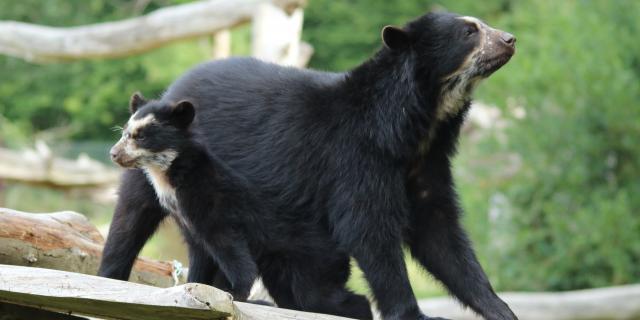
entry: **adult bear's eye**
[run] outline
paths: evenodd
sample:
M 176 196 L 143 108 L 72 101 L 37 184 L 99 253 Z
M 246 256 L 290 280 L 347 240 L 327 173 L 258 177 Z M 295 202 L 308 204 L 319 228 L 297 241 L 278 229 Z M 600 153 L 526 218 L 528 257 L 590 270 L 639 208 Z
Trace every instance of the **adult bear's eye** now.
M 465 35 L 467 36 L 471 36 L 478 32 L 478 27 L 474 24 L 466 24 L 465 27 Z

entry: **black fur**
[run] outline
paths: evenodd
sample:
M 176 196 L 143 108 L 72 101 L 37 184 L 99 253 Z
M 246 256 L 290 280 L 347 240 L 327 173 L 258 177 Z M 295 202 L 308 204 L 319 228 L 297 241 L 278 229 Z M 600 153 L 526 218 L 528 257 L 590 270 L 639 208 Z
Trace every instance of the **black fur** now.
M 202 64 L 178 79 L 162 97 L 162 102 L 173 103 L 186 99 L 197 106 L 194 128 L 202 133 L 200 142 L 258 190 L 261 198 L 271 200 L 277 208 L 272 212 L 261 212 L 257 203 L 246 209 L 258 215 L 255 227 L 265 232 L 243 234 L 249 242 L 268 244 L 269 253 L 258 253 L 258 266 L 266 287 L 279 306 L 365 318 L 361 297 L 349 293 L 343 288 L 349 273 L 347 256 L 352 255 L 364 272 L 384 319 L 423 319 L 408 281 L 402 248 L 405 243 L 415 258 L 463 303 L 488 319 L 517 319 L 495 294 L 475 256 L 468 239 L 459 222 L 460 212 L 450 167 L 461 125 L 469 106 L 469 96 L 461 97 L 459 110 L 443 120 L 435 117 L 442 102 L 443 78 L 457 70 L 480 41 L 479 37 L 470 36 L 465 22 L 451 14 L 437 13 L 424 16 L 399 29 L 386 33 L 393 38 L 372 58 L 353 70 L 345 73 L 330 73 L 281 67 L 247 58 L 236 58 Z M 163 217 L 143 175 L 134 170 L 125 174 L 100 273 L 104 276 L 125 279 L 135 255 Z M 200 254 L 191 257 L 191 280 L 210 283 L 216 266 Z M 487 76 L 497 68 L 491 70 L 479 76 Z M 355 303 L 362 306 L 353 311 Z

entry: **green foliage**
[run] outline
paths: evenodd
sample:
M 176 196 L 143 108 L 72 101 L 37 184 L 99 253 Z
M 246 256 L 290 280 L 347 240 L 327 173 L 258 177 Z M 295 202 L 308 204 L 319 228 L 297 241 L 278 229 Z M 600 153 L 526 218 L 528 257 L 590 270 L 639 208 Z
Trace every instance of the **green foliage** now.
M 498 104 L 512 124 L 503 132 L 493 134 L 472 146 L 467 140 L 461 143 L 461 156 L 456 165 L 464 208 L 468 209 L 465 221 L 493 280 L 500 289 L 526 290 L 574 289 L 640 281 L 640 270 L 636 267 L 640 261 L 640 197 L 640 146 L 636 141 L 640 134 L 640 42 L 636 41 L 639 27 L 640 3 L 632 1 L 379 1 L 344 1 L 314 0 L 307 11 L 304 37 L 318 49 L 311 62 L 314 67 L 333 70 L 342 70 L 355 66 L 379 47 L 378 30 L 386 24 L 399 24 L 429 8 L 442 8 L 482 18 L 491 25 L 514 33 L 518 38 L 517 53 L 513 60 L 482 85 L 477 95 L 480 100 Z M 520 169 L 513 175 L 503 174 L 509 163 L 501 160 L 508 154 L 516 154 L 521 160 Z M 515 108 L 524 108 L 527 115 L 523 120 L 510 115 Z
M 515 152 L 521 156 L 523 166 L 514 177 L 504 181 L 493 192 L 503 193 L 508 200 L 510 230 L 515 231 L 508 246 L 502 250 L 486 250 L 487 254 L 501 259 L 501 269 L 493 271 L 502 287 L 508 289 L 574 289 L 640 281 L 640 270 L 636 267 L 640 261 L 640 198 L 634 196 L 640 193 L 640 145 L 636 142 L 640 132 L 640 68 L 640 45 L 637 41 L 639 4 L 631 1 L 604 2 L 594 1 L 532 1 L 515 4 L 510 15 L 502 16 L 500 25 L 506 25 L 518 35 L 518 53 L 508 67 L 498 73 L 479 95 L 488 101 L 504 101 L 509 96 L 526 108 L 527 116 L 524 120 L 511 119 L 515 122 L 508 130 L 506 142 L 489 147 L 487 152 Z
M 206 59 L 211 47 L 205 42 L 188 42 L 170 46 L 142 55 L 123 59 L 82 61 L 70 63 L 46 64 L 33 64 L 14 58 L 0 56 L 0 70 L 4 76 L 0 82 L 0 114 L 11 120 L 14 127 L 24 134 L 30 134 L 53 128 L 64 127 L 63 135 L 78 139 L 114 138 L 110 128 L 125 121 L 128 113 L 127 105 L 130 94 L 138 89 L 150 97 L 158 96 L 173 79 L 187 68 Z M 144 8 L 136 8 L 133 1 L 105 1 L 101 0 L 81 1 L 53 0 L 44 2 L 31 0 L 5 4 L 0 12 L 0 19 L 9 19 L 42 24 L 71 26 L 125 18 L 151 10 L 160 6 L 182 1 L 152 1 Z M 9 138 L 5 136 L 0 142 Z
M 378 0 L 353 0 L 347 1 L 311 0 L 305 13 L 303 38 L 314 46 L 316 50 L 310 62 L 310 67 L 335 71 L 340 71 L 350 69 L 362 62 L 381 46 L 380 32 L 385 25 L 401 25 L 430 10 L 442 10 L 446 9 L 468 15 L 473 15 L 486 18 L 496 14 L 502 13 L 510 7 L 510 0 L 478 1 L 467 0 L 455 1 L 411 0 L 392 1 Z

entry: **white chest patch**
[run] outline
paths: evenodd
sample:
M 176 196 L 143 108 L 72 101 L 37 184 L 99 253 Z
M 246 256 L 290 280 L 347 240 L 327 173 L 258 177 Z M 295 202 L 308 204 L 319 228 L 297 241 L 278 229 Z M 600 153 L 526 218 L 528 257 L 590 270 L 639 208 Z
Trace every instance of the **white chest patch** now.
M 168 178 L 165 173 L 161 168 L 155 167 L 149 167 L 144 169 L 148 179 L 151 183 L 155 190 L 159 201 L 163 208 L 172 213 L 177 212 L 178 208 L 177 200 L 175 190 L 171 185 L 168 180 Z
M 450 89 L 442 93 L 441 98 L 440 104 L 437 109 L 436 116 L 437 120 L 442 121 L 450 117 L 458 114 L 464 105 L 467 98 L 468 94 L 467 88 L 465 86 L 470 80 L 463 74 L 460 81 L 463 82 L 459 85 L 457 85 Z
M 165 172 L 162 168 L 152 166 L 144 169 L 148 179 L 154 188 L 158 199 L 162 207 L 169 212 L 179 225 L 187 229 L 191 229 L 191 225 L 187 219 L 180 212 L 177 198 L 175 188 L 170 184 Z

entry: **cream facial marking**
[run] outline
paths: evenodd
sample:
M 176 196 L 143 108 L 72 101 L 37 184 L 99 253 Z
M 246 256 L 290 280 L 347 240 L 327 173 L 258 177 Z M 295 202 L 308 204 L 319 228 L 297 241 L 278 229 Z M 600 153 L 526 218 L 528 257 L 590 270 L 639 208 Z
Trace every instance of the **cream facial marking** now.
M 438 108 L 436 114 L 436 118 L 441 121 L 458 113 L 463 106 L 465 101 L 480 80 L 476 75 L 477 60 L 485 53 L 485 49 L 490 37 L 487 31 L 491 28 L 478 19 L 473 17 L 464 16 L 457 18 L 469 23 L 474 23 L 478 30 L 480 41 L 476 47 L 469 53 L 464 61 L 458 69 L 447 76 L 443 80 L 443 87 Z
M 156 121 L 153 114 L 149 114 L 141 119 L 135 119 L 135 114 L 133 114 L 129 120 L 124 130 L 123 131 L 123 135 L 118 144 L 124 144 L 124 152 L 131 158 L 137 159 L 141 159 L 145 157 L 149 157 L 153 155 L 150 151 L 140 148 L 137 145 L 134 138 L 142 127 L 149 125 Z
M 141 128 L 152 124 L 156 121 L 153 115 L 150 114 L 141 119 L 135 119 L 135 113 L 126 125 L 122 136 L 113 148 L 120 149 L 129 161 L 133 163 L 135 167 L 142 168 L 152 167 L 161 171 L 165 171 L 169 168 L 173 161 L 177 156 L 177 151 L 170 149 L 164 150 L 159 152 L 155 151 L 151 151 L 140 147 L 137 142 L 136 137 Z
M 128 132 L 131 136 L 135 136 L 140 128 L 144 127 L 155 122 L 155 118 L 153 114 L 149 114 L 144 117 L 145 118 L 139 119 L 134 119 L 137 113 L 132 115 L 128 122 L 128 124 L 124 132 Z
M 163 151 L 154 153 L 149 153 L 152 154 L 148 157 L 141 160 L 141 165 L 147 167 L 153 167 L 158 169 L 164 171 L 168 170 L 172 163 L 174 161 L 178 154 L 176 151 L 169 149 Z
M 481 30 L 481 26 L 487 26 L 482 21 L 474 17 L 468 16 L 463 16 L 461 17 L 457 18 L 471 23 L 475 23 L 479 30 L 480 28 Z

